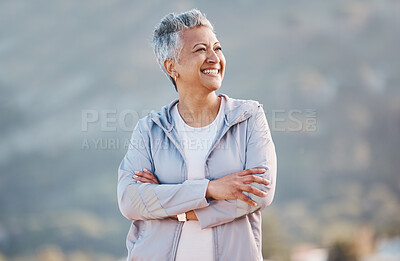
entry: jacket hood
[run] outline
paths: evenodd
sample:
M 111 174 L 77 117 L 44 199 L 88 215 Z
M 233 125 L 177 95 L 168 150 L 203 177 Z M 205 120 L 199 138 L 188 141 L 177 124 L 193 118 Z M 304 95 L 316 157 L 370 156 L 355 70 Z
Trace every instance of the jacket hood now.
M 260 105 L 257 101 L 250 100 L 246 100 L 234 99 L 229 97 L 225 94 L 219 94 L 218 96 L 225 99 L 224 115 L 225 123 L 226 125 L 231 126 L 247 119 L 256 113 L 257 110 Z M 174 126 L 174 122 L 171 115 L 171 110 L 176 103 L 178 103 L 179 99 L 176 99 L 166 106 L 162 107 L 161 111 L 157 112 L 152 111 L 149 115 L 152 121 L 153 121 L 167 132 L 170 132 Z

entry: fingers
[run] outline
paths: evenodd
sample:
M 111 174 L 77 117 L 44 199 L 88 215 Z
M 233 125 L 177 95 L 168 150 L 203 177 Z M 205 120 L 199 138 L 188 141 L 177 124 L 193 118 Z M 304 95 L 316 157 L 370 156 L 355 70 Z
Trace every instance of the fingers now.
M 143 172 L 145 173 L 146 177 L 154 181 L 155 183 L 159 183 L 157 179 L 154 175 L 153 173 L 148 170 L 144 168 L 143 170 L 144 170 Z
M 254 168 L 250 169 L 247 169 L 240 172 L 239 172 L 241 176 L 256 174 L 261 174 L 265 172 L 266 170 L 263 168 Z
M 253 186 L 249 185 L 243 185 L 242 187 L 241 185 L 241 190 L 247 192 L 248 192 L 260 197 L 266 197 L 267 195 L 268 194 L 259 189 Z
M 246 175 L 248 176 L 243 176 L 243 183 L 247 183 L 246 184 L 255 182 L 258 183 L 266 185 L 269 185 L 270 183 L 270 181 L 262 177 L 254 175 Z
M 145 169 L 142 170 L 144 171 L 135 171 L 135 175 L 132 177 L 136 180 L 142 183 L 148 183 L 155 184 L 159 184 L 158 180 L 157 179 L 149 170 Z
M 140 176 L 134 175 L 133 178 L 134 179 L 138 182 L 136 183 L 146 183 L 157 184 L 155 183 L 154 182 L 154 181 Z
M 257 205 L 255 201 L 254 201 L 244 194 L 240 192 L 237 195 L 237 199 L 241 200 L 250 205 L 256 207 Z

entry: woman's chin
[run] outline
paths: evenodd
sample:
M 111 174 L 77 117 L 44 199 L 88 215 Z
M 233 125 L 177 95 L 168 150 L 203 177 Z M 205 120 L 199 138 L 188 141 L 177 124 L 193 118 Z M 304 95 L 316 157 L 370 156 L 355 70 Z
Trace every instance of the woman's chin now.
M 208 88 L 211 92 L 216 91 L 219 89 L 220 89 L 220 85 L 215 85 L 217 86 L 209 86 Z
M 207 89 L 212 90 L 210 91 L 215 91 L 219 89 L 220 89 L 221 85 L 222 82 L 218 81 L 218 82 L 216 81 L 214 82 L 208 83 L 205 85 Z

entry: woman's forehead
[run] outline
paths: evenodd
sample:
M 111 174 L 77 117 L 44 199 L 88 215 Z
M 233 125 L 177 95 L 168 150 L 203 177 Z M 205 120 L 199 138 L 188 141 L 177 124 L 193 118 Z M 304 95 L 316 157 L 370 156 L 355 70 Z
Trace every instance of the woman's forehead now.
M 212 45 L 216 43 L 218 41 L 214 33 L 210 28 L 203 26 L 187 29 L 182 32 L 182 37 L 184 48 L 193 48 L 194 46 L 195 45 L 199 43 L 203 43 L 207 45 L 211 44 Z

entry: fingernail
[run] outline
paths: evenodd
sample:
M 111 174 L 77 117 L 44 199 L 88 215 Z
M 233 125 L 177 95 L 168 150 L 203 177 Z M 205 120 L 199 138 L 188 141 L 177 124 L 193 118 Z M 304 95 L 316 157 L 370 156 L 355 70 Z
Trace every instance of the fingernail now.
M 143 171 L 149 171 L 145 168 L 143 168 Z
M 139 176 L 135 175 L 133 177 L 134 179 L 138 177 Z
M 138 174 L 140 172 L 138 171 L 134 171 L 135 174 Z

